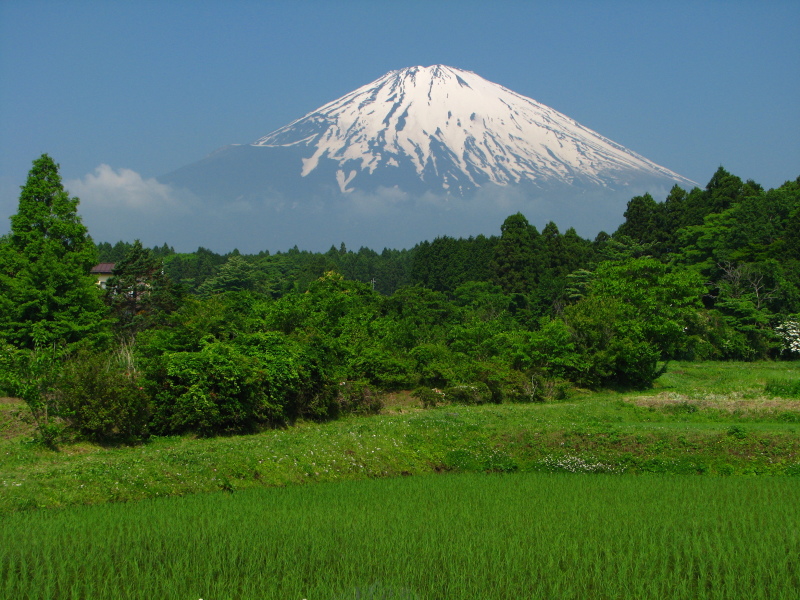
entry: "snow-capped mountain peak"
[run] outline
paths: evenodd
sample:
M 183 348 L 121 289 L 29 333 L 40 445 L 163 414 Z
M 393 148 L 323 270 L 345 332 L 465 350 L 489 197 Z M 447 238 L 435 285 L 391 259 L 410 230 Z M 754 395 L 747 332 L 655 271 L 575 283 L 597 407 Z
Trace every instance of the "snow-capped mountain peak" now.
M 410 167 L 428 186 L 460 194 L 489 183 L 499 185 L 530 183 L 540 188 L 556 184 L 622 187 L 634 179 L 651 178 L 692 185 L 690 181 L 600 135 L 555 110 L 468 71 L 442 65 L 426 66 L 411 67 L 391 72 L 252 143 L 257 147 L 307 147 L 298 170 L 304 178 L 319 168 L 321 161 L 333 161 L 336 183 L 342 192 L 353 191 L 365 176 L 383 172 L 382 180 L 396 170 Z
M 599 230 L 613 231 L 619 224 L 630 198 L 646 192 L 661 198 L 676 183 L 688 188 L 695 184 L 598 134 L 553 109 L 462 69 L 436 65 L 394 70 L 250 144 L 234 144 L 159 178 L 159 182 L 175 187 L 204 209 L 208 219 L 194 226 L 231 240 L 260 239 L 263 246 L 316 248 L 345 241 L 348 246 L 403 247 L 441 235 L 462 236 L 495 233 L 508 215 L 520 212 L 539 227 L 552 220 L 562 227 L 573 227 L 582 235 L 596 235 Z M 187 229 L 183 219 L 168 230 Z

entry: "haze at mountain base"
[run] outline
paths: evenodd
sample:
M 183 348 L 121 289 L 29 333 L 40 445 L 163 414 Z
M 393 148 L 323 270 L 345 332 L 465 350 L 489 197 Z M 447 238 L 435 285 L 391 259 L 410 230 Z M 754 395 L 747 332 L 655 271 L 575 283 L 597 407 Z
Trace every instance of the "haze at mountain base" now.
M 343 194 L 331 186 L 301 194 L 302 201 L 269 187 L 263 192 L 236 190 L 242 192 L 221 203 L 212 194 L 201 198 L 176 185 L 171 185 L 172 201 L 157 211 L 147 210 L 146 205 L 120 201 L 114 207 L 108 203 L 111 193 L 105 189 L 102 203 L 93 200 L 88 188 L 81 190 L 81 213 L 94 236 L 100 240 L 129 239 L 131 230 L 141 232 L 135 236 L 150 245 L 168 243 L 181 251 L 189 251 L 201 246 L 220 252 L 236 249 L 246 252 L 286 250 L 294 246 L 311 251 L 324 251 L 343 242 L 350 248 L 368 247 L 379 251 L 384 248 L 409 248 L 420 242 L 441 236 L 462 237 L 499 234 L 501 225 L 507 216 L 520 211 L 541 230 L 548 221 L 555 221 L 562 231 L 573 226 L 581 236 L 592 238 L 601 230 L 613 232 L 621 222 L 628 199 L 647 190 L 657 198 L 667 197 L 668 187 L 632 187 L 622 193 L 612 190 L 572 188 L 568 186 L 543 192 L 532 187 L 487 185 L 464 197 L 432 193 L 412 194 L 395 187 L 381 187 L 369 192 L 359 191 Z M 205 171 L 210 189 L 215 179 L 212 171 Z M 248 147 L 235 147 L 239 152 L 255 150 Z

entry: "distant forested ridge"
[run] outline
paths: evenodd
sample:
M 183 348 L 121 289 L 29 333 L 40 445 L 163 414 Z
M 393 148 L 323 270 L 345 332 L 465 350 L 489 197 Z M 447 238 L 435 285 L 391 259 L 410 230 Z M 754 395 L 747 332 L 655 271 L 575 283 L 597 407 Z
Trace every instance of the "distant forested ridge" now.
M 770 191 L 719 168 L 704 189 L 673 188 L 663 201 L 645 195 L 631 199 L 618 230 L 589 240 L 549 222 L 538 228 L 519 212 L 506 218 L 499 236 L 460 238 L 440 237 L 405 250 L 334 247 L 324 254 L 301 251 L 217 254 L 203 247 L 192 253 L 176 253 L 169 245 L 147 249 L 137 242 L 98 243 L 95 260 L 117 264 L 105 290 L 92 289 L 103 310 L 83 292 L 85 311 L 78 304 L 62 312 L 31 311 L 31 305 L 49 300 L 29 291 L 34 264 L 15 228 L 0 242 L 0 288 L 5 309 L 0 321 L 4 378 L 0 386 L 23 397 L 39 414 L 40 430 L 53 438 L 64 433 L 97 439 L 195 431 L 204 434 L 243 431 L 302 418 L 327 419 L 339 414 L 377 411 L 383 392 L 412 388 L 423 404 L 544 401 L 565 394 L 571 387 L 649 387 L 672 359 L 796 359 L 800 353 L 800 177 Z M 41 321 L 50 318 L 78 322 L 65 343 L 43 335 Z M 76 212 L 58 218 L 80 222 Z M 75 235 L 89 241 L 88 234 L 77 228 Z
M 501 227 L 502 235 L 464 238 L 440 237 L 403 250 L 347 249 L 344 244 L 321 254 L 294 249 L 284 252 L 243 255 L 236 251 L 220 255 L 202 247 L 192 253 L 177 253 L 165 244 L 150 251 L 163 260 L 166 273 L 189 293 L 203 295 L 216 292 L 245 289 L 278 298 L 292 291 L 304 291 L 312 281 L 334 270 L 346 279 L 368 283 L 382 295 L 391 295 L 404 286 L 414 285 L 449 294 L 468 282 L 485 282 L 500 286 L 505 294 L 525 296 L 518 298 L 534 316 L 557 315 L 576 292 L 575 285 L 600 262 L 649 256 L 674 269 L 690 269 L 703 275 L 708 289 L 702 301 L 706 307 L 731 312 L 733 300 L 754 301 L 758 310 L 766 307 L 774 314 L 798 313 L 800 218 L 797 211 L 799 180 L 789 181 L 777 189 L 766 191 L 754 181 L 745 182 L 720 167 L 704 189 L 696 188 L 688 192 L 676 185 L 664 201 L 657 201 L 647 194 L 629 200 L 623 224 L 611 235 L 601 231 L 593 241 L 582 238 L 570 227 L 562 233 L 554 222 L 547 223 L 540 231 L 521 214 L 509 216 Z M 124 241 L 98 244 L 100 262 L 120 261 L 134 244 Z M 243 279 L 220 281 L 237 269 Z

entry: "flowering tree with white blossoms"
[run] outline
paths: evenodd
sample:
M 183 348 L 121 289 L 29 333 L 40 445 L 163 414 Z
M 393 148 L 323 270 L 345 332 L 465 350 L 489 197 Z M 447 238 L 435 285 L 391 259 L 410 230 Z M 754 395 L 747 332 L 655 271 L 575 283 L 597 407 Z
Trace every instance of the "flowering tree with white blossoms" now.
M 784 349 L 790 352 L 800 354 L 800 320 L 793 316 L 774 328 L 783 341 Z

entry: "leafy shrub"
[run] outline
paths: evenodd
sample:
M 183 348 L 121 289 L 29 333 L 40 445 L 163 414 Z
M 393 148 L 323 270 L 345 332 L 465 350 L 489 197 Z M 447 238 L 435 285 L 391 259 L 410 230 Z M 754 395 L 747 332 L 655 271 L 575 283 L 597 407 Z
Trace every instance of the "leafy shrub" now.
M 387 390 L 393 390 L 407 388 L 411 383 L 413 379 L 411 371 L 411 365 L 381 350 L 369 348 L 363 351 L 356 357 L 350 361 L 350 371 L 357 377 L 365 379 L 374 385 Z
M 286 417 L 295 409 L 304 388 L 313 387 L 313 381 L 317 375 L 314 362 L 295 342 L 279 332 L 260 332 L 238 336 L 232 344 L 236 351 L 251 359 L 258 372 L 258 383 L 261 387 L 259 391 L 263 396 L 262 401 L 268 413 L 267 417 L 274 420 L 280 420 Z M 318 345 L 307 344 L 307 350 L 318 349 Z
M 740 440 L 747 438 L 747 429 L 737 425 L 733 425 L 727 429 L 727 435 L 728 435 Z
M 419 399 L 425 408 L 431 408 L 436 406 L 445 402 L 445 396 L 443 391 L 437 388 L 418 387 L 412 394 L 412 396 Z
M 256 360 L 243 354 L 228 344 L 218 343 L 207 344 L 200 352 L 177 352 L 164 354 L 151 375 L 151 383 L 154 393 L 154 413 L 153 424 L 156 431 L 163 433 L 194 431 L 206 435 L 222 432 L 246 430 L 257 423 L 283 417 L 281 407 L 270 403 L 266 392 L 267 382 L 265 374 L 259 370 Z
M 286 388 L 284 411 L 287 419 L 305 418 L 316 419 L 326 419 L 335 415 L 337 410 L 336 399 L 336 383 L 338 379 L 336 372 L 338 361 L 337 350 L 330 342 L 330 338 L 315 336 L 305 340 L 302 344 L 288 338 L 278 339 L 274 333 L 258 334 L 271 337 L 275 345 L 269 357 L 269 362 L 273 371 L 296 375 L 297 381 L 294 388 Z M 261 357 L 262 362 L 267 357 Z
M 557 401 L 565 399 L 571 386 L 569 382 L 559 378 L 548 377 L 545 371 L 536 373 L 527 375 L 520 372 L 512 372 L 507 378 L 502 387 L 503 396 L 504 400 L 515 403 Z
M 540 321 L 540 330 L 527 333 L 526 338 L 522 346 L 517 348 L 513 362 L 514 367 L 521 371 L 525 372 L 537 370 L 546 372 L 555 377 L 566 377 L 568 373 L 579 371 L 584 363 L 581 353 L 576 345 L 576 337 L 564 320 L 545 318 Z
M 746 335 L 730 327 L 725 326 L 718 331 L 713 342 L 719 350 L 720 358 L 730 360 L 753 361 L 758 357 L 756 349 L 754 349 Z
M 55 447 L 63 432 L 63 422 L 60 418 L 62 412 L 61 397 L 57 385 L 62 366 L 62 352 L 54 345 L 43 347 L 37 346 L 35 350 L 21 350 L 9 345 L 0 343 L 0 387 L 7 393 L 23 400 L 29 409 L 39 440 L 48 446 Z
M 471 384 L 451 386 L 444 389 L 444 397 L 447 402 L 471 405 L 483 404 L 491 401 L 492 394 L 488 386 L 485 383 L 479 382 Z
M 117 354 L 80 352 L 65 363 L 58 385 L 60 391 L 63 414 L 70 427 L 81 436 L 98 441 L 113 439 L 128 439 L 140 437 L 145 434 L 150 415 L 150 402 L 136 373 L 125 364 Z
M 568 308 L 565 312 L 565 319 L 573 334 L 573 340 L 579 359 L 572 362 L 565 370 L 567 377 L 580 384 L 591 388 L 605 386 L 628 386 L 638 388 L 648 388 L 662 372 L 656 367 L 661 354 L 657 344 L 646 339 L 646 333 L 630 305 L 614 298 L 589 297 Z
M 159 433 L 195 431 L 204 435 L 249 430 L 261 424 L 286 422 L 300 417 L 327 418 L 336 413 L 336 393 L 329 367 L 331 350 L 317 338 L 306 339 L 302 344 L 278 332 L 261 332 L 240 335 L 230 342 L 209 341 L 197 352 L 166 352 L 148 360 L 148 379 L 154 401 L 154 427 Z
M 449 383 L 457 380 L 457 358 L 449 348 L 442 344 L 422 344 L 413 348 L 410 353 L 412 358 L 416 361 L 416 369 L 419 374 L 421 384 L 434 387 L 444 387 Z
M 370 414 L 378 414 L 383 407 L 383 402 L 382 395 L 378 392 L 366 382 L 360 381 L 341 381 L 337 388 L 337 403 L 339 408 L 339 412 L 347 414 L 357 414 L 361 415 Z
M 715 351 L 707 357 L 729 360 L 754 361 L 779 354 L 781 345 L 781 333 L 768 327 L 769 318 L 766 313 L 756 310 L 752 302 L 741 299 L 730 299 L 726 301 L 718 300 L 713 310 L 705 311 L 703 326 L 705 330 L 703 334 Z

